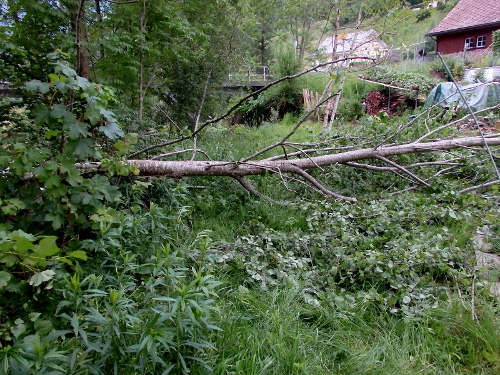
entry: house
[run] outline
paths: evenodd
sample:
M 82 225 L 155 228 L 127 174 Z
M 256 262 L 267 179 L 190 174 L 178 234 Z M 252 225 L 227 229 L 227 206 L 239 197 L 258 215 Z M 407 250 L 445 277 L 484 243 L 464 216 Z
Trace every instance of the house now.
M 357 56 L 364 57 L 380 58 L 387 49 L 387 44 L 378 38 L 379 34 L 375 30 L 371 29 L 369 30 L 361 31 L 345 34 L 339 34 L 335 53 L 333 53 L 334 37 L 328 37 L 318 46 L 319 55 L 328 61 L 332 61 L 334 59 L 341 59 L 347 57 L 353 57 Z
M 448 14 L 439 24 L 425 35 L 436 38 L 436 51 L 443 55 L 460 53 L 464 57 L 482 57 L 491 53 L 492 35 L 493 31 L 500 29 L 500 0 L 460 0 Z

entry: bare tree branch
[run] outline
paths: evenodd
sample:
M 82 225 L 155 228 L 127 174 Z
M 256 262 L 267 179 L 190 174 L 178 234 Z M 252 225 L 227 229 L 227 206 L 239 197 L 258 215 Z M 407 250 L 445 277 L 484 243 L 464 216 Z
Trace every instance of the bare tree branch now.
M 245 178 L 239 176 L 235 176 L 237 177 L 233 177 L 241 184 L 241 186 L 247 190 L 251 193 L 264 199 L 274 204 L 282 206 L 286 206 L 290 204 L 288 204 L 274 200 L 271 198 L 255 189 Z
M 280 83 L 288 80 L 292 80 L 314 71 L 322 67 L 337 63 L 354 59 L 361 60 L 373 61 L 376 59 L 369 57 L 357 57 L 353 58 L 345 58 L 330 62 L 319 64 L 314 67 L 292 75 L 286 76 L 274 81 L 263 87 L 251 93 L 244 96 L 235 104 L 228 109 L 225 113 L 221 115 L 206 121 L 200 125 L 198 129 L 190 134 L 190 135 L 171 140 L 158 144 L 149 146 L 128 155 L 129 158 L 134 157 L 148 151 L 184 141 L 192 138 L 205 129 L 208 125 L 216 123 L 227 118 L 239 107 L 246 101 L 252 97 L 259 94 Z M 246 159 L 249 160 L 254 156 L 252 156 Z
M 157 160 L 161 158 L 185 153 L 190 152 L 194 153 L 192 154 L 200 153 L 204 155 L 210 160 L 210 158 L 208 154 L 204 151 L 200 149 L 194 148 L 190 149 L 188 149 L 170 152 L 168 153 L 160 154 L 150 158 L 152 160 Z
M 451 166 L 451 167 L 443 169 L 439 171 L 432 176 L 426 179 L 425 181 L 429 181 L 434 178 L 444 174 L 446 174 L 456 168 L 456 166 Z M 421 185 L 414 185 L 414 186 L 395 192 L 391 193 L 391 195 L 395 195 L 404 193 L 410 191 L 418 189 Z
M 381 160 L 385 162 L 386 163 L 391 165 L 410 176 L 417 181 L 426 186 L 429 187 L 430 185 L 419 177 L 404 167 L 398 164 L 383 156 L 377 154 L 376 158 Z
M 445 124 L 434 129 L 425 134 L 414 141 L 416 143 L 421 142 L 425 139 L 429 137 L 429 136 L 438 132 L 443 129 L 448 128 L 454 125 L 464 121 L 469 118 L 473 116 L 469 113 L 461 118 Z M 478 114 L 496 109 L 500 108 L 500 102 L 499 104 L 474 112 L 474 114 Z
M 500 184 L 500 180 L 496 180 L 494 181 L 478 185 L 460 190 L 459 193 L 463 193 L 471 191 L 480 189 L 486 187 L 492 186 L 495 185 Z
M 317 180 L 309 174 L 304 170 L 298 167 L 293 170 L 293 174 L 294 173 L 304 178 L 317 188 L 324 194 L 327 196 L 330 196 L 334 198 L 339 199 L 350 201 L 356 201 L 356 199 L 351 197 L 344 196 L 336 193 L 330 190 L 325 187 Z
M 352 162 L 351 161 L 343 164 L 353 167 L 372 170 L 379 171 L 385 171 L 394 172 L 398 169 L 395 167 L 390 167 L 378 166 L 360 163 Z M 451 166 L 456 167 L 463 165 L 463 163 L 455 163 L 451 160 L 449 161 L 444 161 L 426 162 L 416 163 L 409 165 L 405 166 L 406 169 L 410 169 L 418 167 L 422 167 L 436 165 L 447 165 Z M 453 160 L 458 160 L 457 158 Z

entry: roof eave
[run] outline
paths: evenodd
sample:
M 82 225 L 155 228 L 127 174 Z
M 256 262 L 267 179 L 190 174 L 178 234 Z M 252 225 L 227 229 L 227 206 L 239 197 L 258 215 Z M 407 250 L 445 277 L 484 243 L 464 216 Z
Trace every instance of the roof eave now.
M 485 28 L 498 25 L 499 27 L 500 25 L 500 21 L 489 23 L 484 24 L 471 26 L 467 27 L 452 29 L 435 32 L 429 32 L 424 35 L 426 36 L 435 36 L 460 32 L 470 30 Z

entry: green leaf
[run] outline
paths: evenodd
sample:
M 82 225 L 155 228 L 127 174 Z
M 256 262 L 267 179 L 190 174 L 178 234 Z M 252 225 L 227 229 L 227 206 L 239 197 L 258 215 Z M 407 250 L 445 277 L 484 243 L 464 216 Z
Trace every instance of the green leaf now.
M 17 237 L 13 237 L 14 242 L 14 246 L 17 252 L 22 253 L 27 253 L 27 251 L 33 249 L 35 245 L 33 244 L 33 240 L 23 237 L 15 236 Z
M 41 316 L 41 313 L 33 312 L 34 313 L 30 313 L 29 316 L 31 321 L 34 322 Z
M 53 106 L 51 111 L 50 112 L 50 117 L 58 119 L 68 116 L 71 113 L 67 110 L 66 106 L 59 104 L 57 104 Z
M 52 188 L 60 186 L 61 182 L 61 179 L 59 175 L 50 175 L 50 176 L 45 182 L 45 187 L 48 189 L 52 189 Z
M 73 152 L 77 156 L 84 159 L 95 154 L 94 145 L 92 140 L 88 138 L 81 139 L 73 140 L 68 141 L 67 146 L 69 152 Z
M 15 322 L 16 326 L 12 327 L 11 326 L 11 331 L 15 337 L 16 338 L 17 338 L 25 332 L 26 332 L 26 325 L 25 325 L 23 320 L 19 319 L 18 318 Z
M 99 127 L 99 130 L 103 132 L 109 138 L 113 140 L 119 137 L 123 137 L 124 133 L 120 126 L 117 123 L 113 121 L 107 121 L 105 126 L 103 126 Z
M 59 135 L 62 132 L 59 130 L 49 130 L 44 133 L 44 137 L 47 139 L 50 139 Z
M 65 174 L 67 175 L 66 180 L 70 185 L 75 186 L 79 184 L 83 181 L 83 177 L 81 176 L 79 171 L 76 167 L 73 160 L 69 158 L 65 157 L 61 157 L 60 159 L 59 157 L 60 167 L 60 171 Z
M 99 110 L 96 108 L 90 107 L 85 111 L 84 118 L 90 121 L 91 125 L 95 125 L 99 122 L 101 118 L 101 114 Z
M 56 243 L 57 237 L 53 236 L 49 236 L 51 237 L 46 237 L 42 239 L 36 247 L 35 249 L 35 253 L 40 256 L 42 257 L 46 257 L 51 256 L 59 252 L 60 250 L 57 245 Z
M 76 71 L 68 66 L 67 66 L 60 63 L 56 65 L 55 70 L 54 68 L 55 73 L 61 74 L 67 77 L 72 77 L 76 76 Z
M 50 109 L 45 105 L 43 104 L 39 104 L 31 113 L 35 116 L 34 120 L 35 124 L 40 126 L 41 125 L 49 122 L 50 118 Z
M 11 198 L 13 199 L 9 199 L 4 202 L 4 206 L 2 208 L 2 212 L 7 215 L 12 215 L 25 208 L 26 208 L 26 205 L 22 201 L 17 198 Z
M 69 257 L 75 258 L 83 260 L 87 260 L 88 258 L 85 251 L 77 250 L 78 251 L 74 251 L 68 254 Z
M 11 274 L 5 271 L 0 271 L 0 288 L 6 287 L 12 276 Z
M 59 82 L 60 80 L 59 75 L 57 75 L 52 73 L 48 75 L 48 77 L 50 81 L 51 85 L 52 84 L 56 82 Z
M 9 255 L 2 257 L 0 255 L 0 263 L 5 263 L 8 268 L 9 268 L 15 265 L 18 261 L 17 257 L 13 255 Z
M 88 125 L 86 123 L 80 122 L 76 122 L 64 127 L 68 130 L 68 134 L 71 139 L 76 139 L 80 137 L 80 136 L 87 137 L 88 133 L 87 129 Z
M 78 87 L 85 91 L 94 89 L 94 85 L 85 78 L 80 76 L 77 76 L 76 79 L 76 83 Z
M 42 82 L 39 80 L 32 80 L 34 81 L 27 82 L 25 87 L 27 88 L 25 89 L 31 92 L 38 91 L 43 94 L 44 94 L 50 91 L 50 87 L 49 83 Z
M 49 269 L 38 273 L 36 273 L 30 278 L 29 283 L 30 285 L 34 286 L 38 286 L 42 284 L 42 283 L 50 280 L 54 277 L 55 273 L 55 272 Z
M 53 326 L 51 322 L 47 320 L 40 319 L 36 319 L 34 323 L 34 328 L 37 333 L 41 336 L 44 336 L 50 333 L 53 328 Z
M 52 223 L 52 227 L 55 229 L 60 229 L 64 221 L 63 217 L 60 215 L 52 213 L 50 213 L 45 216 L 45 221 L 51 221 Z

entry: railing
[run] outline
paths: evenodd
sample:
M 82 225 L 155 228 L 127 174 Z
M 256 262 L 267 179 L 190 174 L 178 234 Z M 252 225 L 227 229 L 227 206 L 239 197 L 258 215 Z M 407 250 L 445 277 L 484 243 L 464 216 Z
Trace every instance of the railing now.
M 258 66 L 256 67 L 248 66 L 244 69 L 229 73 L 228 78 L 228 82 L 235 83 L 266 82 L 272 80 L 273 76 L 269 72 L 269 68 L 266 66 Z

